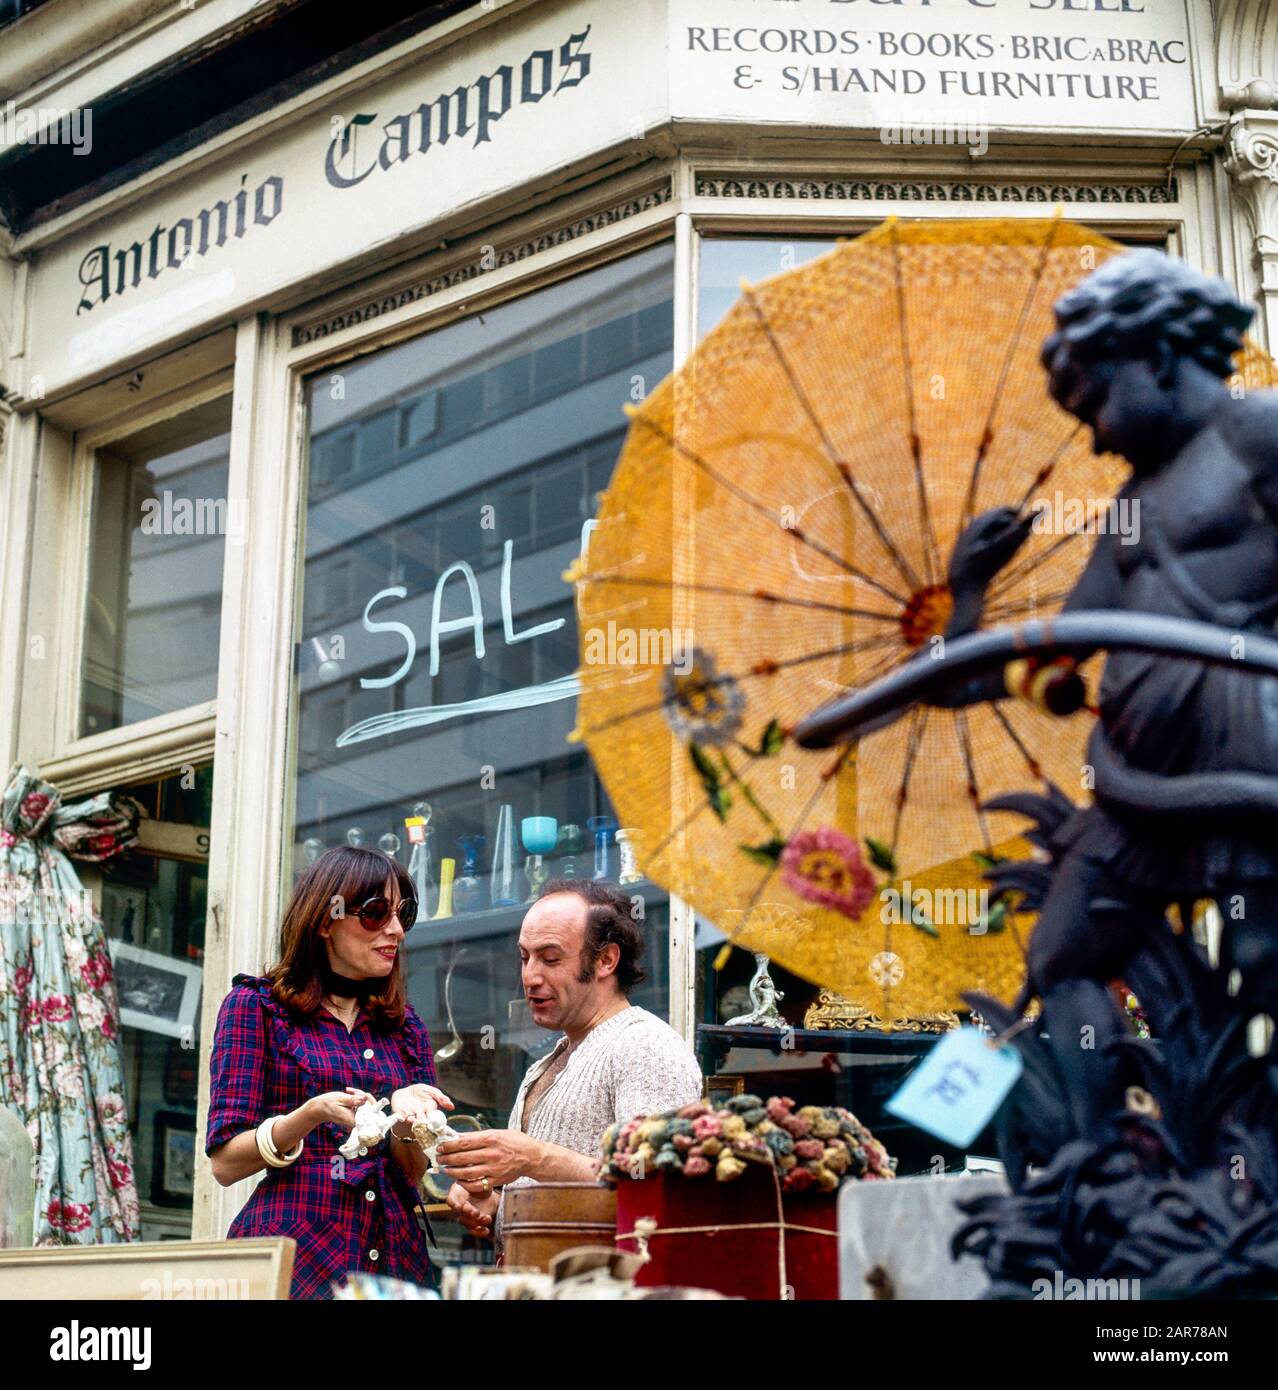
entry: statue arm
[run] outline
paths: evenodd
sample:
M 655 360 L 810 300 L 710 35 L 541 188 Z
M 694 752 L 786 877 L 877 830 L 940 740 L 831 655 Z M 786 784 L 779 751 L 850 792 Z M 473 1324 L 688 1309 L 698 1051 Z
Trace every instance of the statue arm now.
M 1081 681 L 1072 675 L 1078 663 L 1090 656 L 1090 652 L 1073 659 L 1065 658 L 1053 664 L 1056 669 L 1034 679 L 1039 672 L 1025 662 L 1013 662 L 958 682 L 931 702 L 945 708 L 959 708 L 1008 698 L 1015 693 L 1062 715 L 1074 712 L 1082 696 Z M 1100 534 L 1082 574 L 1064 602 L 1063 611 L 1109 609 L 1121 607 L 1122 579 L 1117 563 L 1117 538 L 1112 532 Z M 946 637 L 961 636 L 968 627 L 952 623 Z M 1047 687 L 1054 679 L 1069 682 L 1049 694 Z

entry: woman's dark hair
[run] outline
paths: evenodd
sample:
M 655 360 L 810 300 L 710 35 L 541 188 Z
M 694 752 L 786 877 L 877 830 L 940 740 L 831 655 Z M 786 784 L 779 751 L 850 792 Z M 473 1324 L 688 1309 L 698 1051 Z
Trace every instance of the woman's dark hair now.
M 1166 343 L 1176 355 L 1193 358 L 1219 378 L 1227 377 L 1235 370 L 1232 359 L 1243 346 L 1243 334 L 1256 310 L 1242 303 L 1225 280 L 1204 275 L 1181 261 L 1147 248 L 1113 256 L 1090 276 L 1060 298 L 1054 306 L 1057 329 L 1043 344 L 1042 361 L 1049 368 L 1060 349 L 1083 361 L 1123 357 L 1147 357 L 1160 340 Z
M 647 977 L 639 962 L 645 948 L 644 936 L 632 913 L 633 897 L 609 881 L 555 876 L 544 885 L 541 898 L 560 893 L 572 894 L 582 899 L 588 906 L 586 934 L 581 957 L 580 982 L 591 980 L 605 944 L 616 944 L 620 952 L 615 974 L 621 992 L 626 995 Z
M 284 911 L 281 928 L 282 957 L 268 972 L 274 997 L 297 1018 L 311 1018 L 321 1009 L 324 992 L 323 975 L 328 962 L 326 942 L 318 929 L 334 919 L 334 908 L 354 912 L 367 898 L 382 894 L 388 877 L 395 878 L 401 897 L 415 898 L 415 891 L 406 869 L 395 859 L 379 851 L 362 847 L 338 846 L 323 853 L 300 874 Z M 380 992 L 369 995 L 365 1007 L 375 1028 L 388 1032 L 402 1026 L 405 1015 L 405 993 L 402 966 L 398 957 Z

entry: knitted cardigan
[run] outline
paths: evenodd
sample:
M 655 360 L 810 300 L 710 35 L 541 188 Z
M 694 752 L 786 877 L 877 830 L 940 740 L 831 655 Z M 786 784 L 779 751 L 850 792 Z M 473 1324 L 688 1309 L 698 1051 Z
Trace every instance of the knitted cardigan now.
M 652 1113 L 674 1109 L 697 1101 L 702 1093 L 702 1076 L 691 1049 L 675 1030 L 652 1013 L 632 1005 L 599 1024 L 585 1036 L 539 1102 L 526 1131 L 523 1120 L 525 1098 L 532 1083 L 569 1044 L 566 1036 L 526 1073 L 510 1115 L 509 1128 L 592 1157 L 600 1156 L 602 1134 L 609 1125 Z M 504 1198 L 495 1223 L 499 1245 Z M 533 1181 L 522 1177 L 507 1185 L 507 1189 Z

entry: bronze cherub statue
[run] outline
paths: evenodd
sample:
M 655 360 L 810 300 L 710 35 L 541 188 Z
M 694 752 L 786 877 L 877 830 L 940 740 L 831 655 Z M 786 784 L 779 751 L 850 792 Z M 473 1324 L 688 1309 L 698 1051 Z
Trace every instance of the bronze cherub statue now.
M 1058 791 L 1001 798 L 990 807 L 1029 814 L 1048 864 L 1001 863 L 990 874 L 996 887 L 1038 910 L 1022 993 L 1011 1008 L 979 995 L 968 1000 L 1000 1033 L 1013 1025 L 1033 997 L 1042 1001 L 1041 1024 L 1015 1037 L 1026 1071 L 996 1122 L 1013 1195 L 976 1199 L 955 1247 L 984 1257 L 997 1295 L 1024 1296 L 1036 1279 L 1055 1274 L 1139 1278 L 1144 1296 L 1274 1288 L 1278 1273 L 1278 1069 L 1248 1053 L 1246 1031 L 1255 1015 L 1278 1017 L 1278 444 L 1278 395 L 1233 393 L 1226 384 L 1253 313 L 1225 284 L 1152 250 L 1115 256 L 1055 305 L 1057 327 L 1041 351 L 1052 396 L 1092 432 L 1095 449 L 1125 458 L 1132 474 L 1118 497 L 1138 520 L 1133 537 L 1104 532 L 1057 619 L 977 633 L 987 587 L 1029 536 L 1035 514 L 1004 507 L 977 517 L 956 543 L 948 576 L 955 604 L 942 659 L 929 652 L 877 685 L 817 711 L 795 733 L 801 743 L 816 747 L 878 727 L 920 700 L 947 708 L 1022 696 L 1062 715 L 1078 710 L 1086 695 L 1076 665 L 1097 650 L 1107 651 L 1089 757 L 1095 804 L 1077 808 Z M 1223 921 L 1219 964 L 1213 969 L 1188 927 L 1193 902 L 1214 899 Z M 1119 976 L 1139 997 L 1154 1038 L 1133 1037 L 1109 985 Z

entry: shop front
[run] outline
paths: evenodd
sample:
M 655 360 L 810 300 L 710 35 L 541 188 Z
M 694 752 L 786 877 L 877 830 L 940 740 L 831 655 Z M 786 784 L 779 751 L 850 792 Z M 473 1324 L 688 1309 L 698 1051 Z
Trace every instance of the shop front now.
M 716 970 L 724 934 L 620 858 L 614 809 L 583 744 L 574 740 L 580 636 L 569 566 L 584 553 L 627 428 L 623 407 L 644 401 L 752 283 L 810 260 L 888 218 L 1066 215 L 1125 243 L 1158 246 L 1230 281 L 1259 306 L 1257 338 L 1278 343 L 1275 41 L 1262 37 L 1263 3 L 1179 0 L 871 4 L 484 0 L 76 206 L 38 220 L 11 237 L 0 297 L 8 306 L 0 422 L 5 438 L 0 686 L 7 751 L 73 799 L 109 789 L 138 798 L 147 813 L 138 847 L 86 873 L 119 960 L 199 986 L 162 1017 L 138 997 L 123 1049 L 144 1238 L 220 1238 L 247 1192 L 215 1184 L 202 1148 L 213 1021 L 233 975 L 273 961 L 281 908 L 294 877 L 326 847 L 363 843 L 397 855 L 419 885 L 419 915 L 406 941 L 409 995 L 432 1035 L 441 1083 L 471 1126 L 502 1125 L 524 1073 L 554 1040 L 533 1024 L 520 990 L 516 940 L 525 905 L 547 873 L 631 873 L 647 934 L 647 979 L 633 998 L 695 1044 L 714 1093 L 753 1092 L 854 1109 L 881 1131 L 881 1102 L 933 1034 L 861 1035 L 815 985 L 775 968 L 791 1043 L 725 1023 L 749 1011 L 754 958 L 740 949 Z M 931 1156 L 887 1121 L 882 1137 L 911 1172 Z M 479 1249 L 443 1233 L 456 1259 L 482 1259 Z

